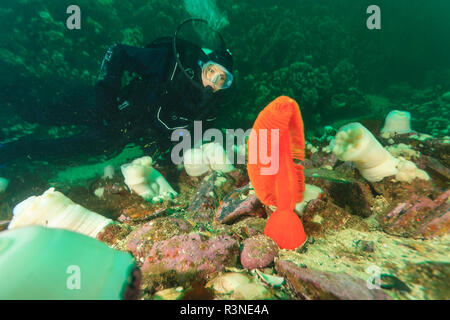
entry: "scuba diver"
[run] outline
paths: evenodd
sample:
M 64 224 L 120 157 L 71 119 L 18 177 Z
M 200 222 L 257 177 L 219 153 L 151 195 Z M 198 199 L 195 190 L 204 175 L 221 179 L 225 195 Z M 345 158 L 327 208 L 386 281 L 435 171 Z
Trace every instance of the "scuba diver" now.
M 42 104 L 44 108 L 32 108 L 28 105 L 20 114 L 27 121 L 50 125 L 80 124 L 87 127 L 84 133 L 64 138 L 40 140 L 25 138 L 0 145 L 0 163 L 9 162 L 19 157 L 27 156 L 33 160 L 43 160 L 52 157 L 72 156 L 78 154 L 107 153 L 119 152 L 127 143 L 136 143 L 144 147 L 144 152 L 163 161 L 170 159 L 171 135 L 173 130 L 184 128 L 191 130 L 194 120 L 201 120 L 204 129 L 213 123 L 218 102 L 223 95 L 224 90 L 230 88 L 233 81 L 233 59 L 220 34 L 215 31 L 210 31 L 218 41 L 215 48 L 205 48 L 193 42 L 180 38 L 180 30 L 188 24 L 208 24 L 204 19 L 189 19 L 180 24 L 173 37 L 158 38 L 144 48 L 118 44 L 109 48 L 101 64 L 99 76 L 94 88 L 76 88 L 71 85 L 71 93 L 57 91 L 51 95 L 51 101 Z M 125 70 L 135 75 L 128 85 L 121 87 Z

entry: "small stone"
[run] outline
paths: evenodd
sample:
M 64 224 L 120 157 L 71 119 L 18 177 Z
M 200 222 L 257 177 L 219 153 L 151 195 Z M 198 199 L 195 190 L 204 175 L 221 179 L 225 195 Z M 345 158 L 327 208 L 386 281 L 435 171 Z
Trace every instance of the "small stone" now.
M 372 214 L 371 207 L 373 200 L 373 195 L 370 186 L 366 183 L 353 178 L 342 179 L 333 171 L 320 169 L 322 170 L 310 170 L 306 171 L 305 175 L 307 178 L 307 182 L 320 187 L 340 208 L 348 208 L 352 214 L 363 217 L 367 217 Z
M 169 272 L 175 272 L 181 281 L 186 281 L 195 279 L 200 280 L 200 279 L 207 280 L 210 274 L 214 274 L 218 272 L 223 271 L 225 267 L 235 267 L 237 262 L 238 248 L 238 243 L 229 236 L 225 235 L 212 238 L 207 238 L 198 234 L 183 235 L 175 236 L 170 239 L 156 242 L 150 249 L 141 269 L 143 273 L 157 274 L 161 274 Z
M 356 243 L 357 247 L 361 250 L 365 252 L 374 252 L 374 243 L 373 241 L 359 240 Z
M 266 213 L 264 209 L 262 204 L 254 193 L 250 193 L 251 189 L 248 185 L 241 188 L 236 189 L 226 196 L 222 202 L 215 215 L 215 220 L 221 223 L 230 224 L 239 219 L 246 216 L 250 216 L 265 217 Z
M 240 259 L 243 267 L 247 269 L 263 268 L 266 267 L 273 262 L 274 258 L 277 256 L 279 248 L 277 244 L 273 240 L 268 237 L 264 235 L 258 235 L 251 238 L 246 239 L 243 243 L 243 248 Z
M 243 219 L 236 223 L 231 226 L 233 232 L 241 238 L 245 239 L 259 234 L 263 234 L 267 220 L 262 218 L 253 217 L 249 217 Z
M 441 182 L 442 187 L 448 187 L 450 180 L 450 169 L 440 163 L 440 161 L 430 156 L 422 155 L 418 161 L 418 166 L 422 169 L 426 171 L 435 181 L 437 180 Z
M 275 263 L 278 274 L 284 277 L 297 296 L 302 299 L 311 300 L 326 300 L 330 299 L 347 300 L 388 300 L 393 299 L 380 289 L 369 289 L 365 281 L 361 279 L 342 273 L 325 272 L 304 268 L 300 268 L 291 261 L 281 260 L 277 260 Z

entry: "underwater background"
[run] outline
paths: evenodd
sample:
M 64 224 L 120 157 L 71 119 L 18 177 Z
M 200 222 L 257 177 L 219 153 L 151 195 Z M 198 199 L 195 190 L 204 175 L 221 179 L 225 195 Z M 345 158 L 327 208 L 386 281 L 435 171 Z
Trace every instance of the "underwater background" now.
M 166 269 L 143 267 L 142 299 L 214 298 L 235 299 L 450 299 L 449 209 L 450 73 L 450 1 L 382 0 L 373 1 L 357 0 L 223 0 L 219 2 L 200 0 L 169 1 L 141 0 L 128 1 L 108 0 L 87 1 L 1 0 L 0 5 L 0 175 L 8 184 L 0 193 L 0 230 L 6 229 L 13 216 L 13 208 L 20 202 L 53 187 L 79 205 L 118 222 L 115 227 L 97 238 L 116 249 L 132 251 L 139 266 L 151 254 L 160 257 L 172 246 L 186 248 L 221 245 L 219 258 L 213 253 L 192 252 L 195 261 L 178 257 L 167 263 Z M 111 140 L 112 154 L 99 156 L 96 152 L 36 161 L 24 155 L 13 161 L 1 157 L 1 145 L 25 138 L 55 139 L 73 136 L 86 130 L 82 125 L 72 125 L 69 119 L 62 119 L 58 126 L 33 122 L 34 115 L 54 100 L 55 95 L 68 96 L 95 84 L 102 59 L 111 44 L 120 43 L 142 47 L 161 36 L 172 36 L 179 23 L 190 17 L 204 18 L 220 31 L 233 55 L 235 80 L 228 100 L 217 112 L 216 128 L 251 128 L 260 111 L 279 95 L 286 95 L 298 101 L 303 119 L 307 147 L 305 165 L 306 182 L 321 188 L 323 196 L 308 203 L 301 216 L 309 240 L 307 247 L 297 251 L 281 250 L 261 237 L 270 208 L 259 203 L 249 187 L 245 166 L 237 166 L 234 174 L 216 173 L 191 177 L 174 165 L 155 165 L 177 193 L 176 199 L 154 204 L 128 192 L 120 172 L 120 166 L 146 154 L 137 143 L 116 150 Z M 355 167 L 337 159 L 330 149 L 330 142 L 342 126 L 352 122 L 361 122 L 395 156 L 401 156 L 428 174 L 429 180 L 367 182 Z M 387 114 L 393 110 L 409 111 L 414 134 L 381 137 L 380 132 Z M 81 30 L 68 30 L 66 8 L 73 3 L 81 8 Z M 374 4 L 381 8 L 381 30 L 368 30 L 366 8 Z M 259 268 L 241 256 L 255 246 L 269 261 Z M 381 272 L 382 289 L 370 290 L 365 284 L 377 267 Z M 232 211 L 243 204 L 237 203 L 234 194 L 243 201 L 247 209 Z M 105 179 L 107 165 L 117 172 Z M 230 207 L 226 213 L 221 207 L 225 201 Z M 176 265 L 191 265 L 179 271 Z M 331 272 L 327 281 L 320 277 Z M 216 262 L 205 267 L 205 260 Z M 312 290 L 311 283 L 320 283 Z

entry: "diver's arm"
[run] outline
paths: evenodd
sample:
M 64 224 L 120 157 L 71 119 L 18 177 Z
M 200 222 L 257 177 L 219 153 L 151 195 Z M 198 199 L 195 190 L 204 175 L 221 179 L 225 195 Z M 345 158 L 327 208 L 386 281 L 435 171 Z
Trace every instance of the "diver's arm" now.
M 121 81 L 124 71 L 132 72 L 142 76 L 150 76 L 155 77 L 156 81 L 163 81 L 163 76 L 166 71 L 165 69 L 168 63 L 169 49 L 165 47 L 151 48 L 141 48 L 121 44 L 117 44 L 109 48 L 102 63 L 96 87 L 97 103 L 99 107 L 108 109 L 112 106 L 116 105 L 121 86 Z

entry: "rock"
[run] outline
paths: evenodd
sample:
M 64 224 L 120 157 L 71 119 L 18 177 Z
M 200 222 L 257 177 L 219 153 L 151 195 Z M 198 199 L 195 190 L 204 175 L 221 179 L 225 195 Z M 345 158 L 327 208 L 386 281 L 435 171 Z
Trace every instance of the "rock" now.
M 390 203 L 398 203 L 409 200 L 413 194 L 420 195 L 435 195 L 438 191 L 435 185 L 432 180 L 428 180 L 416 179 L 409 183 L 408 182 L 396 181 L 394 176 L 390 177 L 385 177 L 382 181 L 378 182 L 373 182 L 369 183 L 374 194 L 381 195 Z
M 373 241 L 359 240 L 356 242 L 356 246 L 361 250 L 365 252 L 374 252 L 374 243 Z
M 441 139 L 421 134 L 413 133 L 408 133 L 410 134 L 397 135 L 392 138 L 395 144 L 403 143 L 410 146 L 424 155 L 430 156 L 440 161 L 445 167 L 450 167 L 450 143 L 448 143 L 448 139 Z M 387 139 L 379 137 L 384 146 L 387 142 Z
M 214 219 L 215 209 L 218 207 L 220 199 L 226 194 L 229 188 L 233 186 L 233 180 L 228 178 L 223 174 L 219 172 L 213 172 L 203 180 L 190 202 L 191 203 L 187 210 L 188 212 L 187 217 L 195 221 L 210 221 Z
M 277 260 L 275 263 L 278 274 L 285 277 L 287 282 L 294 292 L 297 297 L 308 300 L 332 300 L 336 299 L 341 300 L 388 300 L 393 299 L 380 289 L 368 289 L 366 282 L 363 280 L 346 274 L 340 273 L 324 272 L 298 267 L 293 262 L 285 260 Z
M 342 208 L 348 208 L 352 214 L 363 217 L 367 217 L 372 214 L 371 207 L 373 203 L 373 195 L 369 184 L 363 181 L 351 178 L 340 178 L 335 172 L 328 170 L 309 170 L 304 174 L 307 178 L 307 182 L 319 186 L 333 201 L 335 203 Z
M 397 205 L 385 215 L 380 217 L 380 222 L 385 232 L 393 235 L 418 238 L 430 238 L 448 233 L 450 229 L 450 204 L 448 200 L 450 195 L 449 189 L 434 200 L 424 196 L 412 195 L 411 199 Z
M 368 227 L 366 222 L 358 216 L 352 215 L 346 210 L 338 206 L 325 196 L 320 199 L 316 199 L 309 202 L 304 211 L 302 216 L 302 220 L 306 234 L 310 237 L 323 237 L 328 230 L 338 230 L 344 228 L 351 228 L 363 231 L 367 231 Z
M 263 234 L 267 220 L 262 218 L 250 217 L 248 217 L 238 222 L 233 224 L 231 227 L 233 232 L 239 236 L 240 238 L 245 239 L 259 234 Z
M 240 258 L 241 263 L 244 268 L 249 269 L 263 268 L 266 267 L 273 262 L 274 258 L 277 256 L 279 248 L 277 244 L 273 240 L 268 237 L 264 235 L 259 235 L 254 237 L 246 239 L 243 243 L 243 249 Z
M 337 157 L 332 153 L 325 153 L 321 151 L 317 151 L 319 152 L 311 153 L 310 157 L 306 158 L 304 163 L 306 168 L 333 168 L 336 164 L 338 161 Z
M 264 217 L 266 216 L 266 212 L 262 204 L 257 197 L 253 190 L 247 185 L 233 191 L 225 197 L 223 201 L 217 211 L 215 216 L 215 220 L 221 223 L 230 224 L 241 218 L 245 216 L 251 216 Z
M 139 228 L 133 231 L 128 237 L 127 248 L 138 258 L 142 258 L 146 256 L 154 242 L 170 239 L 171 238 L 182 233 L 186 233 L 190 231 L 191 227 L 185 220 L 168 217 L 158 218 L 146 223 Z
M 153 219 L 165 216 L 168 212 L 167 208 L 167 204 L 163 204 L 159 203 L 155 204 L 151 204 L 150 202 L 143 202 L 142 198 L 136 195 L 131 195 L 127 200 L 120 203 L 125 207 L 120 211 L 121 215 L 117 218 L 121 222 L 134 225 Z M 135 199 L 135 202 L 131 201 Z
M 141 269 L 143 273 L 161 274 L 172 271 L 176 273 L 181 282 L 190 279 L 207 279 L 211 274 L 223 271 L 225 267 L 235 267 L 237 262 L 237 257 L 239 252 L 237 241 L 226 235 L 207 239 L 199 234 L 183 235 L 175 236 L 170 239 L 156 242 L 150 249 Z
M 334 181 L 330 183 L 328 191 L 334 202 L 338 205 L 343 208 L 349 208 L 351 213 L 363 217 L 367 217 L 371 215 L 371 206 L 373 202 L 373 196 L 369 185 L 358 181 Z
M 128 225 L 115 222 L 114 222 L 104 228 L 96 237 L 99 240 L 106 243 L 111 246 L 115 244 L 118 241 L 126 238 L 130 233 L 132 229 Z
M 249 180 L 249 178 L 245 170 L 244 170 L 240 168 L 236 167 L 236 169 L 232 171 L 225 174 L 227 176 L 233 179 L 234 185 L 234 187 L 239 188 L 240 188 L 248 184 Z
M 190 286 L 184 293 L 182 300 L 213 300 L 214 298 L 213 290 L 210 289 L 205 287 L 205 285 L 204 281 L 193 281 Z
M 448 188 L 450 181 L 450 169 L 441 164 L 440 161 L 432 157 L 424 155 L 421 155 L 418 161 L 418 167 L 426 171 L 430 175 L 433 180 L 439 184 L 442 188 Z

